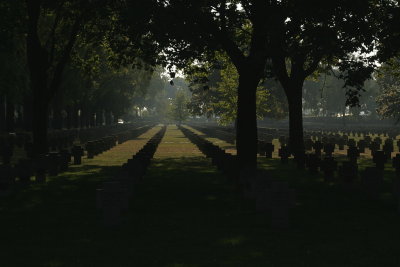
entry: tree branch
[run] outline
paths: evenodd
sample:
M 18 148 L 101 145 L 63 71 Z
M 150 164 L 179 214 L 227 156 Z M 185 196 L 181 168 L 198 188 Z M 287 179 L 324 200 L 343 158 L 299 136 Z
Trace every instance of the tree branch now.
M 71 30 L 68 42 L 64 48 L 63 51 L 62 55 L 55 67 L 53 78 L 50 84 L 48 96 L 50 100 L 54 95 L 58 89 L 59 85 L 61 84 L 61 80 L 63 72 L 64 69 L 70 57 L 71 52 L 77 38 L 77 35 L 80 29 L 81 23 L 86 13 L 87 12 L 83 12 L 80 17 L 77 18 L 74 23 Z

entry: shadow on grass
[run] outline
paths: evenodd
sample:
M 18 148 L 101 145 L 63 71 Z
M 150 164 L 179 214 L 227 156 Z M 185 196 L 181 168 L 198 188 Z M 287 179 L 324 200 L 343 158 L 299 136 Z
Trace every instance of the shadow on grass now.
M 399 217 L 387 206 L 378 201 L 369 200 L 356 193 L 348 192 L 337 186 L 329 186 L 320 182 L 320 177 L 312 177 L 306 172 L 296 170 L 292 164 L 281 166 L 278 160 L 260 160 L 264 167 L 272 168 L 271 175 L 288 180 L 298 190 L 297 205 L 291 215 L 291 227 L 286 230 L 271 229 L 268 214 L 255 212 L 253 201 L 244 200 L 233 191 L 233 187 L 210 164 L 210 160 L 203 157 L 157 159 L 153 161 L 143 183 L 136 188 L 129 208 L 120 227 L 112 229 L 104 228 L 100 222 L 100 215 L 95 209 L 95 187 L 104 179 L 112 174 L 116 167 L 87 166 L 53 179 L 46 185 L 33 187 L 0 204 L 0 227 L 7 230 L 1 232 L 1 250 L 4 256 L 0 257 L 0 266 L 189 266 L 399 266 L 398 241 L 400 236 Z

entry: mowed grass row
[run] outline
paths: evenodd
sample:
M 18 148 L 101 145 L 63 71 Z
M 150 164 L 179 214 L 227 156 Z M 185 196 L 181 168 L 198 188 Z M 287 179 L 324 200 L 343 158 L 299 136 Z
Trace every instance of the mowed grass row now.
M 101 235 L 101 230 L 98 226 L 98 215 L 95 208 L 96 198 L 95 190 L 101 182 L 115 175 L 120 169 L 122 164 L 132 157 L 161 127 L 155 127 L 136 139 L 128 141 L 109 150 L 91 159 L 83 158 L 81 166 L 72 165 L 67 172 L 63 173 L 56 177 L 48 177 L 48 182 L 43 185 L 35 184 L 27 188 L 17 188 L 16 193 L 9 197 L 0 199 L 0 230 L 0 262 L 0 266 L 70 266 L 71 262 L 65 264 L 65 260 L 77 261 L 86 254 L 87 248 L 94 249 L 93 245 L 95 235 Z
M 0 225 L 2 229 L 16 228 L 6 232 L 1 232 L 1 251 L 5 256 L 0 257 L 0 266 L 180 266 L 399 266 L 398 243 L 400 239 L 399 217 L 394 210 L 393 201 L 376 201 L 337 185 L 327 185 L 321 182 L 320 176 L 311 176 L 305 171 L 298 171 L 292 163 L 282 166 L 277 159 L 259 159 L 260 167 L 268 170 L 271 177 L 288 180 L 297 192 L 296 205 L 291 214 L 291 228 L 284 230 L 271 229 L 269 213 L 256 213 L 254 201 L 244 199 L 235 189 L 187 139 L 175 126 L 169 126 L 165 136 L 145 177 L 145 182 L 136 189 L 129 210 L 124 216 L 123 224 L 119 228 L 109 229 L 101 226 L 99 214 L 95 210 L 94 195 L 94 185 L 112 173 L 112 167 L 102 167 L 101 173 L 90 173 L 85 176 L 74 175 L 58 184 L 52 188 L 37 188 L 35 192 L 25 192 L 38 198 L 48 198 L 31 207 L 25 205 L 33 200 L 21 195 L 12 202 L 2 207 Z M 20 209 L 12 214 L 11 204 Z

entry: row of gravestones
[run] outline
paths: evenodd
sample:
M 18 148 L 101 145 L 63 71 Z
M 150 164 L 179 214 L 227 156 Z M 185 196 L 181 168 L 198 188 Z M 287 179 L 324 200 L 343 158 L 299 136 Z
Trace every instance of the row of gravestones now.
M 360 153 L 366 153 L 366 147 L 370 150 L 373 157 L 377 154 L 380 155 L 382 152 L 389 159 L 394 151 L 394 147 L 391 139 L 386 139 L 384 144 L 381 146 L 381 140 L 378 141 L 376 140 L 381 138 L 375 138 L 375 140 L 371 142 L 367 142 L 366 140 L 360 140 L 356 142 L 352 139 L 348 139 L 346 143 L 342 140 L 333 141 L 331 140 L 325 143 L 318 141 L 314 141 L 310 139 L 306 139 L 304 143 L 306 151 L 312 151 L 320 157 L 323 151 L 326 156 L 331 156 L 336 150 L 343 151 L 345 150 L 345 144 L 348 147 L 347 152 L 348 157 L 352 157 L 354 155 L 359 157 Z M 272 142 L 268 142 L 263 140 L 258 140 L 258 152 L 259 154 L 268 158 L 272 158 L 272 154 L 275 150 L 275 147 Z M 285 150 L 288 146 L 286 141 L 279 138 L 281 150 Z M 398 142 L 398 147 L 400 144 L 400 142 Z
M 372 160 L 375 165 L 374 167 L 368 167 L 363 171 L 359 173 L 357 160 L 361 152 L 355 147 L 350 147 L 347 150 L 347 155 L 348 161 L 344 161 L 341 166 L 338 167 L 338 163 L 332 155 L 333 150 L 325 151 L 325 157 L 321 159 L 321 150 L 315 150 L 319 153 L 313 153 L 305 154 L 304 160 L 305 166 L 311 174 L 316 174 L 320 171 L 323 172 L 325 182 L 338 182 L 334 180 L 336 171 L 338 173 L 339 181 L 346 185 L 353 185 L 358 179 L 360 174 L 362 189 L 369 195 L 373 197 L 378 197 L 381 193 L 383 181 L 383 173 L 385 165 L 390 159 L 392 160 L 392 166 L 395 170 L 396 178 L 393 182 L 393 192 L 395 197 L 398 201 L 398 209 L 400 213 L 400 153 L 396 154 L 396 156 L 391 159 L 390 154 L 378 150 L 373 153 L 373 158 Z M 271 143 L 261 143 L 261 146 L 259 143 L 259 153 L 267 158 L 271 158 L 274 147 Z M 282 163 L 288 163 L 289 156 L 291 155 L 290 150 L 287 146 L 283 145 L 279 150 L 279 154 Z
M 24 186 L 31 184 L 31 177 L 35 176 L 35 181 L 39 183 L 45 182 L 47 174 L 51 176 L 55 176 L 62 172 L 66 171 L 73 156 L 74 164 L 77 165 L 81 164 L 81 160 L 84 155 L 84 149 L 80 146 L 73 146 L 70 151 L 67 149 L 62 149 L 58 152 L 53 152 L 43 155 L 21 159 L 13 166 L 8 160 L 0 166 L 0 195 L 7 195 L 11 193 L 13 185 L 17 183 Z M 116 145 L 117 137 L 115 136 L 110 136 L 97 140 L 88 142 L 86 146 L 88 158 L 93 158 L 94 156 L 110 149 Z M 149 128 L 143 127 L 144 129 L 132 132 L 130 137 L 134 138 L 141 134 Z
M 2 196 L 11 194 L 15 185 L 18 184 L 22 186 L 27 186 L 32 183 L 31 177 L 35 176 L 35 182 L 42 183 L 46 181 L 46 175 L 55 176 L 62 172 L 67 171 L 73 155 L 74 156 L 74 163 L 77 164 L 81 162 L 80 158 L 83 154 L 83 149 L 75 146 L 73 154 L 69 153 L 66 149 L 59 152 L 51 152 L 47 154 L 37 156 L 33 158 L 20 159 L 15 165 L 5 164 L 0 165 L 0 195 Z
M 84 155 L 84 149 L 80 146 L 73 146 L 70 150 L 66 149 L 62 149 L 57 152 L 54 151 L 43 155 L 33 156 L 21 159 L 14 165 L 11 164 L 9 160 L 0 165 L 0 196 L 9 195 L 13 190 L 13 185 L 18 184 L 24 186 L 31 184 L 31 177 L 35 176 L 35 182 L 42 183 L 46 181 L 46 175 L 55 176 L 62 172 L 66 171 L 73 156 L 73 164 L 77 165 L 81 165 L 81 160 Z M 91 141 L 86 145 L 86 149 L 88 150 L 87 157 L 92 158 L 96 155 L 108 150 L 115 146 L 118 137 L 114 136 L 108 136 L 99 140 Z M 145 127 L 141 127 L 137 129 L 129 131 L 129 137 L 133 139 L 145 132 L 152 126 Z
M 28 158 L 33 158 L 34 155 L 33 150 L 33 144 L 29 134 L 24 134 L 24 138 L 20 139 L 18 138 L 19 134 L 10 134 L 6 136 L 4 134 L 2 139 L 0 137 L 0 155 L 4 164 L 10 164 L 12 158 L 14 154 L 14 150 L 15 146 L 19 147 L 23 147 L 25 151 Z M 60 131 L 49 133 L 49 151 L 57 151 L 61 152 L 61 151 L 70 149 L 73 145 L 74 140 L 77 136 L 77 130 L 64 130 Z M 122 132 L 117 132 L 116 134 L 118 138 L 119 143 L 135 137 L 146 131 L 150 129 L 154 125 L 148 126 L 139 127 L 137 126 L 129 125 L 124 127 Z M 100 137 L 106 136 L 107 131 L 104 127 L 100 133 L 105 134 Z M 87 131 L 90 129 L 84 129 L 81 131 Z M 116 129 L 115 126 L 111 129 Z
M 272 179 L 268 173 L 260 171 L 254 171 L 251 169 L 240 169 L 237 161 L 237 157 L 226 152 L 218 146 L 203 138 L 186 128 L 180 127 L 180 129 L 188 139 L 198 147 L 200 151 L 212 160 L 212 164 L 216 166 L 229 180 L 237 184 L 243 193 L 244 197 L 254 199 L 256 203 L 256 210 L 262 212 L 268 212 L 271 217 L 271 226 L 274 228 L 285 228 L 289 226 L 289 219 L 290 209 L 294 207 L 295 201 L 295 193 L 293 189 L 289 188 L 288 183 L 280 180 Z
M 113 135 L 105 137 L 104 137 L 100 139 L 87 142 L 85 147 L 87 152 L 87 158 L 90 159 L 94 158 L 94 156 L 96 156 L 110 149 L 115 146 L 116 146 L 117 142 L 117 136 Z
M 153 126 L 148 126 L 140 127 L 136 129 L 125 131 L 116 135 L 112 135 L 104 137 L 100 139 L 87 142 L 85 147 L 87 151 L 87 158 L 90 159 L 94 158 L 94 156 L 98 155 L 105 151 L 109 150 L 117 144 L 121 144 L 126 141 L 137 137 L 147 131 L 154 126 L 152 125 Z
M 155 126 L 154 124 L 150 124 L 152 125 L 148 125 L 132 129 L 121 132 L 117 134 L 116 133 L 118 144 L 121 144 L 129 140 L 135 139 L 136 138 L 142 134 L 146 132 Z
M 359 174 L 358 171 L 357 158 L 359 158 L 362 142 L 359 144 L 359 148 L 355 146 L 354 140 L 348 139 L 348 143 L 347 156 L 349 160 L 342 163 L 340 167 L 332 156 L 335 147 L 334 144 L 327 143 L 325 145 L 318 141 L 314 142 L 312 148 L 317 153 L 304 155 L 301 166 L 306 166 L 311 173 L 317 173 L 319 169 L 324 173 L 325 180 L 329 182 L 333 181 L 336 170 L 341 181 L 347 185 L 352 184 L 356 181 Z M 383 169 L 386 162 L 390 159 L 392 150 L 379 151 L 377 146 L 376 148 L 370 148 L 372 152 L 373 160 L 375 167 L 369 167 L 361 173 L 361 184 L 363 189 L 371 196 L 377 196 L 380 191 L 383 178 Z M 281 146 L 279 153 L 282 163 L 287 163 L 291 154 L 289 147 L 287 146 L 284 138 L 280 138 Z M 271 158 L 275 146 L 271 143 L 266 143 L 261 141 L 258 146 L 260 154 Z M 396 174 L 400 173 L 400 153 L 392 159 L 392 165 L 396 170 Z M 395 195 L 400 202 L 399 193 L 400 189 L 399 184 L 399 178 L 393 182 Z M 222 151 L 215 153 L 217 158 L 221 155 L 220 159 L 213 160 L 217 162 L 224 162 L 223 157 L 224 153 Z M 379 144 L 382 142 L 378 136 L 371 144 L 375 143 Z M 321 161 L 321 150 L 325 151 L 325 158 Z M 236 174 L 237 170 L 230 169 Z M 256 188 L 261 187 L 258 184 Z M 371 141 L 367 139 L 367 143 Z M 391 144 L 386 141 L 386 144 Z
M 361 128 L 346 129 L 335 127 L 326 126 L 328 127 L 323 127 L 315 128 L 312 130 L 304 129 L 304 135 L 310 135 L 314 136 L 325 135 L 330 135 L 339 133 L 342 135 L 346 135 L 350 136 L 359 137 L 367 135 L 381 135 L 386 137 L 395 138 L 399 133 L 399 131 L 394 129 L 387 129 L 383 130 L 382 128 L 374 128 L 368 127 L 368 130 Z M 276 138 L 281 135 L 288 135 L 289 130 L 287 129 L 271 128 L 259 127 L 258 130 L 259 135 L 266 135 L 271 134 Z
M 304 131 L 305 139 L 311 139 L 320 141 L 325 142 L 324 138 L 325 139 L 339 139 L 343 138 L 347 140 L 351 136 L 354 138 L 358 138 L 375 135 L 383 135 L 383 136 L 391 139 L 395 139 L 398 133 L 397 131 L 387 132 L 382 132 L 378 131 L 372 132 L 364 131 L 366 132 L 342 132 L 336 131 L 338 132 L 310 131 Z M 259 128 L 258 133 L 259 139 L 265 140 L 270 142 L 274 139 L 279 139 L 283 136 L 289 136 L 288 130 L 276 129 L 271 129 Z
M 373 159 L 375 166 L 371 167 L 367 167 L 362 171 L 360 171 L 355 157 L 343 162 L 339 168 L 337 162 L 332 156 L 328 156 L 322 159 L 315 154 L 308 154 L 306 158 L 306 166 L 311 174 L 317 174 L 319 170 L 323 172 L 325 181 L 328 182 L 339 182 L 347 186 L 353 187 L 357 183 L 361 184 L 361 189 L 371 197 L 378 198 L 382 192 L 384 180 L 384 166 L 390 158 L 388 158 L 382 153 L 381 153 Z M 396 154 L 396 156 L 391 159 L 393 167 L 396 175 L 392 183 L 393 194 L 398 203 L 398 210 L 400 213 L 400 154 Z M 335 181 L 335 172 L 337 171 L 339 180 Z
M 189 126 L 205 134 L 210 137 L 217 138 L 231 144 L 235 144 L 235 140 L 236 138 L 235 133 L 229 132 L 226 131 L 225 128 L 221 128 L 220 126 L 203 126 L 195 124 L 192 124 Z
M 84 131 L 79 131 L 79 138 L 81 142 L 81 143 L 85 143 L 91 140 L 98 139 L 105 136 L 110 135 L 117 135 L 138 128 L 143 127 L 147 125 L 151 125 L 154 126 L 154 123 L 148 123 L 144 121 L 139 121 L 139 122 L 123 124 L 112 125 L 106 126 L 101 126 L 93 128 L 84 129 Z
M 385 164 L 387 160 L 391 159 L 391 154 L 393 151 L 393 147 L 383 145 L 384 150 L 378 150 L 379 146 L 374 146 L 379 143 L 372 142 L 369 147 L 372 153 L 372 160 L 374 164 L 375 162 L 377 168 L 383 170 Z M 335 149 L 335 144 L 329 143 L 324 144 L 319 141 L 311 142 L 306 142 L 306 150 L 313 150 L 315 157 L 321 158 L 323 150 L 325 157 L 332 157 L 333 153 Z M 353 139 L 349 139 L 347 153 L 347 157 L 349 161 L 356 162 L 359 157 L 360 157 L 360 153 L 364 153 L 365 149 L 366 143 L 361 144 L 362 139 L 357 143 L 358 148 L 355 143 L 349 142 Z M 275 146 L 271 143 L 268 143 L 260 140 L 258 143 L 258 152 L 261 156 L 265 156 L 267 158 L 272 158 L 272 154 L 275 150 Z M 289 146 L 288 146 L 281 142 L 281 147 L 278 152 L 280 158 L 282 163 L 287 163 L 289 158 L 291 154 Z M 339 150 L 344 150 L 344 147 L 339 146 Z M 398 157 L 396 154 L 396 158 Z M 386 148 L 389 147 L 390 149 Z
M 140 150 L 122 166 L 120 173 L 111 179 L 102 183 L 101 188 L 96 190 L 96 208 L 102 212 L 102 216 L 103 224 L 108 227 L 120 225 L 122 213 L 128 209 L 130 200 L 136 187 L 141 183 L 148 167 L 164 135 L 166 130 L 166 126 L 163 126 L 144 146 L 141 150 Z

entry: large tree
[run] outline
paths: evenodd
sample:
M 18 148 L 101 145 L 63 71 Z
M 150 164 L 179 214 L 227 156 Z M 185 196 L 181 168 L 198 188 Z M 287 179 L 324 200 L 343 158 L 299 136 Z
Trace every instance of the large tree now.
M 75 46 L 77 42 L 90 42 L 99 43 L 105 35 L 105 32 L 110 31 L 114 25 L 115 7 L 120 1 L 88 0 L 59 0 L 55 1 L 35 0 L 25 0 L 26 22 L 26 49 L 32 95 L 33 117 L 32 128 L 34 144 L 34 150 L 36 154 L 47 152 L 47 136 L 49 105 L 51 101 L 56 95 L 59 90 L 62 83 L 64 70 L 69 62 Z
M 325 2 L 309 0 L 310 1 L 277 1 L 271 6 L 270 23 L 270 38 L 271 57 L 273 66 L 273 72 L 277 76 L 285 91 L 289 103 L 290 146 L 293 153 L 301 157 L 304 153 L 302 114 L 302 95 L 304 81 L 317 70 L 328 71 L 333 66 L 337 66 L 341 72 L 341 78 L 345 80 L 344 85 L 347 89 L 347 105 L 356 105 L 365 80 L 371 77 L 374 67 L 373 61 L 366 54 L 373 51 L 375 47 L 376 36 L 378 29 L 375 24 L 375 19 L 379 18 L 376 12 L 379 6 L 373 1 L 333 1 Z
M 285 91 L 289 103 L 290 143 L 293 153 L 300 155 L 304 154 L 302 116 L 302 89 L 304 80 L 316 70 L 322 61 L 327 65 L 338 64 L 344 73 L 345 85 L 356 89 L 348 91 L 349 104 L 355 104 L 364 80 L 370 76 L 373 68 L 367 65 L 368 61 L 353 57 L 354 52 L 370 52 L 373 48 L 374 34 L 377 29 L 374 19 L 378 17 L 376 11 L 380 9 L 379 1 L 369 1 L 365 0 L 351 1 L 335 0 L 328 3 L 314 0 L 300 1 L 291 0 L 275 1 L 252 0 L 242 1 L 209 1 L 205 0 L 193 1 L 182 0 L 170 1 L 129 1 L 130 5 L 127 9 L 133 19 L 139 16 L 148 23 L 148 27 L 144 29 L 150 45 L 155 43 L 154 51 L 171 63 L 183 68 L 189 63 L 214 59 L 215 52 L 223 52 L 228 56 L 239 74 L 237 111 L 237 153 L 242 166 L 256 166 L 257 125 L 256 120 L 256 95 L 257 87 L 264 76 L 271 75 L 277 77 Z M 140 5 L 144 5 L 149 9 L 147 15 L 135 11 Z
M 142 30 L 147 33 L 149 44 L 157 44 L 153 48 L 161 57 L 161 61 L 167 62 L 183 69 L 189 64 L 197 60 L 211 60 L 216 52 L 226 53 L 235 67 L 239 75 L 237 106 L 237 152 L 241 166 L 256 167 L 257 139 L 256 106 L 256 90 L 264 73 L 267 56 L 267 25 L 264 11 L 267 6 L 267 2 L 259 0 L 251 1 L 215 1 L 211 2 L 206 0 L 196 1 L 179 0 L 175 1 L 147 1 L 129 1 L 128 14 L 132 19 L 139 17 L 148 22 L 148 27 Z M 136 11 L 139 5 L 148 7 L 148 16 Z M 237 6 L 240 2 L 244 3 L 243 7 Z M 135 23 L 131 23 L 134 28 Z

